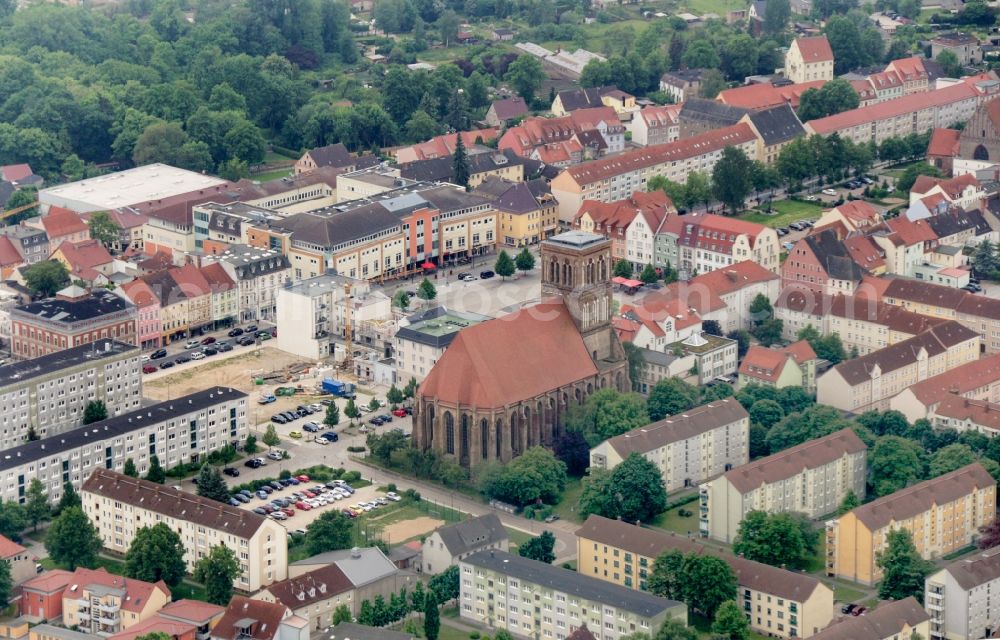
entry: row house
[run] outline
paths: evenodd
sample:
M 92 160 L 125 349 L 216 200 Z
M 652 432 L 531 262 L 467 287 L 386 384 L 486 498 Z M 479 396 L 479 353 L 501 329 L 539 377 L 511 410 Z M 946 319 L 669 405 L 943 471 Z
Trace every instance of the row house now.
M 952 399 L 977 401 L 992 404 L 1000 403 L 1000 354 L 993 354 L 973 361 L 950 370 L 946 373 L 928 378 L 909 387 L 890 400 L 890 409 L 901 412 L 912 423 L 919 419 L 931 419 L 941 404 Z
M 18 359 L 34 358 L 66 349 L 95 342 L 102 339 L 113 339 L 129 344 L 137 344 L 136 309 L 132 304 L 110 291 L 104 289 L 86 290 L 74 284 L 60 291 L 52 298 L 15 307 L 10 311 L 12 336 L 11 345 L 12 355 Z
M 453 156 L 457 139 L 460 134 L 464 146 L 467 150 L 477 144 L 486 144 L 497 138 L 499 131 L 496 127 L 477 130 L 446 134 L 434 137 L 425 142 L 405 147 L 398 148 L 395 153 L 397 163 L 402 164 L 422 160 Z
M 44 230 L 48 238 L 51 247 L 57 247 L 63 242 L 80 242 L 90 239 L 89 227 L 79 214 L 72 210 L 57 206 L 51 206 L 44 216 L 26 219 L 24 225 Z
M 545 180 L 537 179 L 526 182 L 514 183 L 498 178 L 491 177 L 485 180 L 476 187 L 475 193 L 490 200 L 497 213 L 497 236 L 499 241 L 508 246 L 519 247 L 537 244 L 555 234 L 558 228 L 557 205 Z
M 833 591 L 818 579 L 807 574 L 768 565 L 743 558 L 720 553 L 719 557 L 732 568 L 737 584 L 735 600 L 747 617 L 751 628 L 759 633 L 782 638 L 809 638 L 827 626 L 833 618 Z M 646 590 L 648 577 L 657 558 L 669 551 L 700 555 L 712 553 L 707 547 L 686 537 L 592 514 L 576 532 L 578 572 L 633 589 Z
M 824 211 L 820 218 L 815 222 L 813 228 L 819 230 L 831 225 L 835 227 L 840 224 L 849 233 L 867 230 L 883 221 L 883 217 L 871 204 L 864 200 L 849 200 L 840 205 Z
M 827 80 L 815 80 L 807 82 L 777 85 L 769 83 L 755 83 L 722 90 L 715 99 L 726 105 L 754 111 L 785 105 L 789 105 L 792 109 L 797 110 L 803 93 L 810 89 L 818 89 L 826 84 Z
M 558 118 L 529 118 L 509 129 L 499 138 L 498 147 L 501 151 L 510 151 L 521 157 L 530 158 L 558 166 L 565 166 L 609 154 L 619 153 L 625 149 L 625 129 L 614 109 L 607 107 L 598 107 L 577 110 Z
M 346 173 L 371 166 L 378 163 L 378 158 L 372 154 L 366 153 L 359 156 L 351 154 L 343 144 L 339 143 L 314 148 L 305 152 L 294 165 L 294 171 L 296 175 L 313 171 L 320 168 L 330 167 Z
M 232 551 L 239 564 L 239 572 L 233 582 L 234 588 L 248 593 L 287 578 L 287 533 L 281 524 L 245 509 L 222 503 L 146 480 L 131 477 L 109 469 L 99 468 L 93 471 L 80 490 L 84 511 L 100 535 L 105 549 L 111 552 L 125 554 L 139 530 L 163 522 L 178 533 L 184 548 L 183 561 L 188 572 L 217 545 L 224 545 Z
M 127 460 L 132 459 L 139 472 L 144 474 L 150 466 L 152 457 L 156 455 L 164 469 L 202 461 L 211 454 L 228 446 L 239 446 L 247 437 L 249 420 L 246 394 L 230 388 L 213 387 L 202 391 L 142 407 L 135 407 L 101 421 L 63 431 L 56 436 L 30 441 L 8 448 L 0 469 L 3 481 L 0 493 L 5 501 L 23 501 L 28 487 L 35 478 L 40 482 L 50 503 L 57 505 L 68 482 L 78 491 L 95 469 L 123 470 Z
M 950 178 L 937 178 L 930 176 L 919 176 L 915 181 L 910 190 L 910 206 L 929 196 L 940 194 L 947 202 L 967 211 L 982 208 L 986 197 L 986 191 L 976 177 L 970 174 L 964 174 Z
M 826 572 L 828 576 L 869 585 L 876 583 L 882 576 L 882 570 L 877 563 L 878 555 L 885 550 L 887 534 L 896 530 L 908 530 L 919 555 L 926 560 L 937 559 L 972 544 L 978 535 L 980 528 L 992 522 L 996 516 L 996 482 L 981 464 L 977 462 L 938 477 L 910 486 L 861 506 L 826 523 Z
M 648 179 L 660 175 L 675 182 L 684 183 L 692 171 L 711 172 L 726 146 L 733 146 L 745 152 L 748 157 L 756 159 L 756 137 L 749 125 L 743 123 L 723 128 L 678 141 L 625 152 L 615 156 L 582 163 L 564 169 L 551 183 L 552 192 L 559 204 L 559 214 L 562 221 L 570 223 L 585 199 L 611 202 L 626 198 L 636 191 L 646 191 Z
M 737 536 L 740 524 L 749 511 L 763 511 L 767 513 L 802 512 L 812 519 L 834 512 L 850 491 L 862 499 L 865 493 L 867 447 L 849 427 L 832 434 L 808 441 L 772 455 L 735 468 L 700 486 L 700 510 L 699 527 L 702 536 L 730 544 Z
M 750 384 L 773 387 L 778 389 L 791 386 L 798 386 L 811 394 L 815 392 L 818 357 L 807 341 L 801 340 L 783 348 L 769 348 L 752 344 L 741 362 L 739 370 L 738 387 L 743 387 Z
M 75 281 L 82 281 L 89 286 L 100 286 L 105 285 L 109 282 L 109 278 L 114 272 L 114 261 L 110 254 L 100 242 L 91 239 L 80 241 L 63 241 L 51 254 L 50 259 L 57 261 L 65 266 L 71 279 Z
M 919 335 L 868 354 L 839 363 L 820 377 L 817 386 L 817 401 L 847 412 L 860 413 L 869 410 L 886 410 L 891 398 L 917 382 L 948 371 L 978 358 L 981 342 L 980 335 L 955 321 L 949 321 L 934 327 Z
M 824 335 L 838 334 L 846 351 L 864 355 L 913 337 L 947 321 L 921 314 L 868 297 L 839 295 L 829 296 L 819 296 L 793 286 L 782 290 L 773 303 L 774 315 L 783 322 L 783 338 L 790 341 L 795 339 L 801 330 L 811 326 Z
M 880 300 L 925 315 L 957 321 L 982 336 L 983 350 L 990 354 L 1000 352 L 1000 301 L 987 296 L 974 294 L 957 288 L 913 280 L 897 278 L 882 283 Z
M 1000 404 L 960 397 L 954 393 L 945 398 L 936 406 L 930 419 L 933 426 L 939 429 L 949 429 L 959 432 L 971 431 L 985 435 L 992 438 L 1000 433 Z
M 16 225 L 4 226 L 0 231 L 19 254 L 24 263 L 31 265 L 41 261 L 47 260 L 50 254 L 50 243 L 44 228 L 30 227 L 23 222 Z M 9 254 L 5 259 L 4 263 L 11 263 Z
M 216 255 L 235 245 L 246 245 L 249 228 L 256 223 L 279 219 L 281 216 L 272 210 L 254 206 L 241 202 L 226 203 L 206 202 L 193 207 L 193 214 L 195 245 L 206 255 Z
M 619 201 L 609 202 L 585 200 L 573 218 L 572 228 L 601 235 L 611 240 L 611 256 L 614 261 L 627 260 L 640 270 L 647 264 L 652 264 L 654 259 L 653 251 L 654 237 L 669 216 L 677 214 L 669 197 L 663 192 L 658 190 L 651 192 L 637 191 L 627 198 Z M 628 241 L 630 234 L 632 242 Z
M 864 275 L 863 269 L 855 261 L 845 245 L 834 230 L 827 228 L 806 236 L 795 243 L 780 268 L 782 289 L 790 286 L 806 290 L 816 298 L 838 294 L 853 295 Z
M 237 323 L 275 320 L 277 291 L 292 277 L 289 258 L 277 251 L 248 246 L 243 244 L 230 245 L 215 258 L 236 286 Z
M 138 278 L 124 284 L 117 289 L 118 293 L 133 304 L 136 309 L 137 331 L 137 345 L 144 350 L 157 349 L 164 345 L 161 299 L 157 293 L 144 279 Z
M 750 112 L 743 117 L 742 122 L 748 124 L 754 132 L 758 141 L 756 155 L 759 160 L 768 165 L 776 163 L 782 149 L 794 140 L 804 137 L 806 133 L 802 124 L 795 112 L 789 104 L 783 104 L 769 108 Z
M 641 146 L 648 146 L 667 143 L 675 141 L 680 138 L 680 127 L 678 119 L 678 114 L 680 110 L 680 105 L 675 104 L 671 105 L 648 107 L 639 111 L 633 119 L 631 124 L 632 142 Z
M 611 438 L 593 447 L 590 452 L 590 469 L 612 470 L 635 453 L 651 462 L 659 469 L 668 492 L 694 487 L 731 469 L 746 464 L 749 460 L 749 413 L 733 398 L 724 398 L 680 413 Z
M 897 138 L 912 134 L 920 134 L 935 128 L 946 127 L 955 122 L 966 121 L 973 115 L 977 106 L 986 96 L 994 94 L 998 89 L 995 82 L 970 79 L 941 89 L 913 94 L 866 106 L 810 121 L 804 125 L 808 133 L 828 136 L 835 132 L 857 144 L 873 142 L 879 144 L 889 138 Z
M 680 230 L 678 241 L 679 258 L 676 269 L 691 276 L 729 267 L 735 264 L 749 260 L 774 273 L 778 273 L 780 266 L 779 259 L 781 251 L 777 233 L 773 228 L 759 224 L 713 214 L 697 213 L 679 218 Z

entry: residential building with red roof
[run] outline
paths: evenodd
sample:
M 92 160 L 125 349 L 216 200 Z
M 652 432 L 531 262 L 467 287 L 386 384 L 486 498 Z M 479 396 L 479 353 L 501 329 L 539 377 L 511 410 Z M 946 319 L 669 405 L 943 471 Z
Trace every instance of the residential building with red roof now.
M 613 260 L 627 260 L 640 270 L 646 265 L 654 262 L 654 237 L 669 216 L 676 215 L 676 209 L 664 192 L 658 190 L 651 192 L 637 191 L 625 199 L 613 202 L 585 201 L 574 218 L 572 228 L 605 236 L 612 241 L 611 251 Z
M 879 100 L 874 88 L 867 79 L 855 79 L 849 81 L 859 99 L 858 107 L 863 107 L 878 103 Z
M 7 561 L 10 566 L 10 574 L 12 583 L 15 587 L 36 575 L 36 557 L 21 545 L 0 534 L 0 559 Z
M 1000 404 L 966 398 L 953 394 L 949 394 L 937 405 L 929 419 L 934 427 L 940 429 L 948 429 L 960 432 L 971 431 L 984 434 L 991 438 L 1000 435 Z
M 223 616 L 213 628 L 210 636 L 210 640 L 309 640 L 310 628 L 307 620 L 294 614 L 287 605 L 236 595 L 230 601 Z
M 606 106 L 580 109 L 558 118 L 529 118 L 509 129 L 499 138 L 498 149 L 513 151 L 516 155 L 535 159 L 558 166 L 565 166 L 608 154 L 617 153 L 624 149 L 624 127 L 614 109 Z
M 780 289 L 780 277 L 753 260 L 744 260 L 725 267 L 697 275 L 686 282 L 687 299 L 692 299 L 692 291 L 705 291 L 707 295 L 698 297 L 716 296 L 726 306 L 719 324 L 724 333 L 739 329 L 749 328 L 753 322 L 749 310 L 752 300 L 761 294 L 769 300 L 776 300 Z
M 141 349 L 157 349 L 163 344 L 160 298 L 143 279 L 138 278 L 130 282 L 124 283 L 118 290 L 137 308 L 137 335 Z
M 917 336 L 888 346 L 860 357 L 841 362 L 819 377 L 817 385 L 817 401 L 844 411 L 859 413 L 869 410 L 888 410 L 890 400 L 905 389 L 925 379 L 948 371 L 979 358 L 981 336 L 956 321 L 949 321 L 933 327 Z
M 89 239 L 89 228 L 80 215 L 73 211 L 62 207 L 54 206 L 49 208 L 48 214 L 38 218 L 31 219 L 26 221 L 26 225 L 45 230 L 51 247 L 56 247 L 64 241 L 81 242 Z
M 57 245 L 50 258 L 63 264 L 68 270 L 72 280 L 81 280 L 91 286 L 107 284 L 108 278 L 113 272 L 113 258 L 101 243 L 96 240 L 91 239 L 80 241 L 71 241 L 67 240 Z
M 903 90 L 905 95 L 924 92 L 930 88 L 930 74 L 924 64 L 924 58 L 920 56 L 913 56 L 895 60 L 888 63 L 886 70 L 894 72 L 903 80 Z
M 642 146 L 648 146 L 672 142 L 678 139 L 680 135 L 680 128 L 678 117 L 681 105 L 674 104 L 662 106 L 654 106 L 643 109 L 636 114 L 631 123 L 632 142 Z
M 9 278 L 17 268 L 26 264 L 23 257 L 9 237 L 3 234 L 0 238 L 0 278 L 5 280 Z
M 941 89 L 908 95 L 806 122 L 805 126 L 808 132 L 826 136 L 836 132 L 842 137 L 851 139 L 856 144 L 872 142 L 880 144 L 887 138 L 904 136 L 911 133 L 920 133 L 970 119 L 978 104 L 989 93 L 997 89 L 985 84 L 962 82 Z
M 961 131 L 947 128 L 937 128 L 932 131 L 927 151 L 928 161 L 945 175 L 951 175 L 953 170 L 953 161 L 959 153 Z
M 910 205 L 930 195 L 940 194 L 951 204 L 958 206 L 967 211 L 982 208 L 987 193 L 977 178 L 970 174 L 964 174 L 949 178 L 938 178 L 924 175 L 917 178 L 911 188 L 910 193 Z
M 768 83 L 754 83 L 724 90 L 719 93 L 716 99 L 726 105 L 745 108 L 751 110 L 759 110 L 788 104 L 794 109 L 798 108 L 802 93 L 809 89 L 820 89 L 828 80 L 814 80 L 812 81 L 778 86 Z
M 901 97 L 904 95 L 904 83 L 902 78 L 894 71 L 888 70 L 880 72 L 869 74 L 867 79 L 874 91 L 877 100 L 881 102 Z
M 795 38 L 786 54 L 784 72 L 785 77 L 795 83 L 801 83 L 821 80 L 826 81 L 832 80 L 834 76 L 834 58 L 832 50 L 826 35 Z
M 187 316 L 188 325 L 195 331 L 212 323 L 212 301 L 211 288 L 207 280 L 198 267 L 193 264 L 189 264 L 171 269 L 169 273 L 181 295 L 188 301 Z
M 120 230 L 118 238 L 111 242 L 108 248 L 114 253 L 123 253 L 130 250 L 135 251 L 141 251 L 144 246 L 144 227 L 149 221 L 149 217 L 129 209 L 115 209 L 105 212 L 111 220 Z M 89 224 L 91 219 L 95 212 L 81 214 L 81 217 Z
M 212 321 L 216 327 L 227 325 L 234 321 L 238 321 L 239 313 L 238 305 L 239 301 L 239 289 L 222 264 L 218 263 L 212 263 L 202 267 L 200 271 L 207 283 L 210 291 Z
M 539 265 L 542 274 L 541 303 L 460 330 L 417 390 L 414 415 L 414 446 L 426 450 L 431 448 L 469 468 L 488 462 L 507 462 L 532 446 L 551 444 L 565 410 L 580 403 L 596 389 L 607 387 L 623 390 L 629 388 L 627 360 L 611 324 L 612 306 L 611 278 L 613 263 L 608 238 L 576 229 L 542 241 Z
M 164 634 L 171 640 L 197 640 L 197 627 L 189 622 L 168 619 L 155 615 L 124 630 L 108 636 L 108 640 L 135 640 L 153 633 Z
M 800 386 L 809 393 L 815 393 L 817 356 L 807 341 L 801 340 L 783 348 L 769 348 L 752 344 L 739 367 L 738 387 L 742 387 L 751 384 L 780 388 L 791 386 Z
M 19 603 L 19 614 L 31 623 L 55 621 L 61 623 L 63 613 L 62 606 L 62 594 L 73 578 L 73 572 L 62 570 L 48 570 L 24 582 L 21 589 L 22 593 Z
M 948 33 L 940 33 L 930 40 L 932 58 L 936 60 L 942 51 L 949 51 L 955 55 L 959 64 L 965 67 L 983 62 L 983 54 L 981 45 L 978 39 L 973 34 L 958 32 L 950 32 Z
M 453 155 L 457 139 L 458 133 L 451 133 L 434 137 L 425 142 L 405 147 L 398 148 L 395 153 L 397 163 L 402 164 L 422 160 L 441 158 Z M 498 137 L 499 131 L 495 127 L 461 132 L 462 140 L 466 150 L 477 144 L 484 144 Z
M 13 164 L 0 166 L 0 180 L 7 182 L 19 182 L 35 174 L 28 163 L 23 164 Z
M 993 354 L 952 369 L 945 373 L 928 378 L 907 388 L 890 400 L 890 409 L 900 411 L 911 423 L 918 419 L 932 417 L 940 404 L 950 398 L 965 399 L 993 404 L 1000 403 L 1000 354 Z
M 528 107 L 523 98 L 519 96 L 493 101 L 484 118 L 487 124 L 498 129 L 504 127 L 521 118 L 528 115 L 529 111 Z
M 661 175 L 675 182 L 686 182 L 689 173 L 696 170 L 710 173 L 725 147 L 731 146 L 741 149 L 751 158 L 756 158 L 757 139 L 749 125 L 741 123 L 666 144 L 651 146 L 567 167 L 551 183 L 552 193 L 560 204 L 559 213 L 561 221 L 570 223 L 585 199 L 609 202 L 626 198 L 636 191 L 645 191 L 648 180 L 654 176 Z
M 781 250 L 777 234 L 773 228 L 760 224 L 713 214 L 697 213 L 682 217 L 680 235 L 678 242 L 680 256 L 678 268 L 690 274 L 705 273 L 749 260 L 774 273 L 778 273 L 780 267 L 779 258 Z
M 864 200 L 851 200 L 825 211 L 821 217 L 814 224 L 814 229 L 820 229 L 836 221 L 842 222 L 847 232 L 859 231 L 877 224 L 882 221 L 882 216 L 871 204 Z
M 667 346 L 702 331 L 702 319 L 696 310 L 687 306 L 682 298 L 671 296 L 659 296 L 657 291 L 650 296 L 646 296 L 635 305 L 623 305 L 613 323 L 616 329 L 620 326 L 625 330 L 618 333 L 620 340 L 631 342 L 641 348 L 664 352 Z M 626 323 L 635 323 L 634 327 Z

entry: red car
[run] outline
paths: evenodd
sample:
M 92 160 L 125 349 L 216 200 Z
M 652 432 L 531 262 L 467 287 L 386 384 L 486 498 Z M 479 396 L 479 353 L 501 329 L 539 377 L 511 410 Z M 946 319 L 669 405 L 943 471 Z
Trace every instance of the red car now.
M 143 366 L 143 373 L 145 374 L 149 374 L 158 371 L 158 367 L 148 364 Z
M 300 501 L 295 503 L 296 508 L 300 510 L 306 511 L 311 510 L 312 506 L 302 501 Z
M 285 515 L 290 517 L 295 515 L 295 510 L 289 507 L 285 507 L 287 508 L 282 508 L 281 511 L 286 514 Z
M 310 499 L 315 497 L 315 493 L 314 493 L 310 491 L 303 491 L 303 493 L 306 498 L 310 498 Z
M 405 410 L 401 408 L 398 408 L 394 410 L 393 409 L 392 414 L 396 417 L 401 418 L 406 416 L 407 415 Z
M 352 511 L 348 509 L 344 509 L 340 512 L 349 518 L 353 518 L 357 517 L 355 513 Z
M 211 336 L 204 338 L 201 342 L 202 345 L 208 345 L 216 342 L 216 338 Z
M 310 482 L 310 478 L 306 475 L 300 475 L 296 477 L 296 479 L 303 483 L 307 483 Z

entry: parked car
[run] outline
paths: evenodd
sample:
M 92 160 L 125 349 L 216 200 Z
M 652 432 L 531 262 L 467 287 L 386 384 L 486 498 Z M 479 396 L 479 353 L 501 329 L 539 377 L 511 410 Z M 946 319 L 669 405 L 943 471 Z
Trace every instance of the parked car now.
M 260 462 L 255 459 L 250 459 L 252 460 L 247 460 L 244 464 L 246 467 L 254 469 L 258 468 L 261 466 Z
M 229 502 L 230 506 L 238 507 L 243 503 L 235 498 L 230 498 L 228 502 Z
M 237 477 L 241 474 L 238 469 L 231 467 L 224 467 L 223 474 L 232 477 Z
M 234 347 L 231 344 L 227 343 L 219 343 L 218 346 L 218 351 L 222 352 L 226 352 L 233 351 Z
M 206 358 L 206 354 L 200 351 L 196 352 L 193 352 L 190 356 L 192 360 L 201 360 Z
M 265 332 L 261 332 L 257 333 L 257 338 L 262 341 L 270 340 L 272 338 L 272 334 L 269 332 L 263 331 Z
M 392 501 L 401 501 L 402 499 L 399 495 L 394 492 L 389 492 L 386 494 L 386 498 Z
M 305 483 L 309 483 L 310 479 L 308 475 L 302 474 L 294 477 L 300 482 Z
M 297 411 L 305 415 L 310 415 L 315 412 L 308 406 L 304 405 L 298 405 L 296 408 Z
M 142 369 L 143 373 L 148 374 L 152 373 L 157 371 L 159 369 L 155 366 L 146 364 L 148 365 L 144 365 Z
M 300 510 L 307 511 L 312 509 L 311 505 L 310 505 L 305 502 L 300 500 L 301 501 L 296 502 L 295 504 L 296 508 Z
M 244 336 L 237 340 L 236 342 L 242 346 L 248 346 L 256 343 L 256 339 L 250 336 Z
M 184 354 L 181 354 L 174 360 L 176 364 L 181 364 L 186 363 L 191 361 L 191 359 L 188 355 Z
M 302 427 L 304 431 L 308 432 L 313 433 L 319 432 L 321 429 L 320 425 L 313 421 L 305 423 Z
M 864 606 L 859 606 L 853 610 L 851 614 L 852 616 L 856 616 L 863 615 L 867 610 L 868 609 Z
M 260 499 L 266 499 L 268 494 L 262 489 L 261 489 L 257 491 L 256 496 Z
M 258 329 L 257 325 L 252 324 L 244 328 L 245 333 L 250 334 L 256 332 Z
M 201 341 L 197 339 L 193 339 L 188 341 L 185 345 L 185 349 L 192 349 L 201 346 Z
M 276 397 L 272 394 L 263 394 L 258 400 L 258 404 L 267 404 L 272 403 L 276 401 Z
M 407 415 L 405 410 L 401 408 L 398 408 L 394 410 L 393 409 L 392 414 L 396 417 L 401 418 L 406 416 Z
M 237 327 L 237 328 L 232 329 L 226 334 L 230 337 L 237 337 L 243 335 L 244 331 L 243 329 Z
M 493 271 L 489 270 L 486 270 L 481 272 L 480 273 L 479 275 L 480 279 L 488 279 L 492 278 L 496 275 Z
M 253 512 L 258 514 L 262 516 L 266 516 L 267 512 L 261 507 L 257 507 L 253 509 Z
M 166 357 L 167 353 L 166 349 L 158 349 L 150 354 L 150 359 L 158 359 Z
M 302 435 L 302 433 L 298 431 L 291 431 L 288 436 L 294 439 L 301 439 Z
M 330 442 L 338 442 L 339 438 L 338 434 L 332 431 L 328 431 L 317 437 L 326 440 Z
M 828 189 L 823 189 L 821 193 L 828 196 L 834 196 L 834 197 L 838 195 L 837 191 L 833 189 L 827 188 Z
M 281 510 L 277 510 L 270 514 L 270 518 L 281 521 L 287 520 L 288 516 Z
M 203 352 L 205 356 L 213 356 L 217 354 L 218 350 L 214 348 L 210 347 L 205 347 L 207 348 L 204 348 L 202 352 Z
M 551 514 L 544 519 L 544 522 L 549 523 L 555 522 L 557 520 L 561 517 L 555 514 Z
M 159 366 L 160 369 L 167 369 L 172 368 L 176 364 L 172 361 L 163 361 Z
M 389 423 L 393 421 L 393 419 L 392 415 L 388 414 L 380 414 L 382 415 L 378 416 L 384 423 Z
M 283 424 L 287 423 L 287 421 L 282 414 L 275 414 L 270 417 L 270 420 L 278 424 Z

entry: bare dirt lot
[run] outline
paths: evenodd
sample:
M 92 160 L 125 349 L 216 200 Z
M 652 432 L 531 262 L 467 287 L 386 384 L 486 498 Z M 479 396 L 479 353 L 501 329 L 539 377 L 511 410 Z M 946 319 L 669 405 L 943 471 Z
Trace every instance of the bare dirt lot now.
M 423 516 L 417 518 L 398 522 L 384 527 L 383 532 L 387 540 L 408 540 L 431 532 L 445 524 L 443 520 Z

